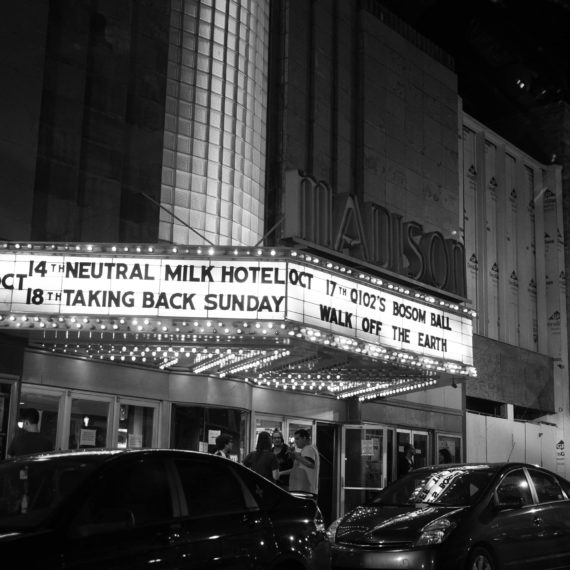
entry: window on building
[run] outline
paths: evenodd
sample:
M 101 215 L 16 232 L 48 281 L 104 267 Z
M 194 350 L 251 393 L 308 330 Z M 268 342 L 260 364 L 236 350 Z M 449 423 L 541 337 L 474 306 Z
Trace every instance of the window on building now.
M 466 411 L 487 415 L 505 418 L 507 417 L 506 408 L 506 404 L 503 403 L 485 399 L 466 396 Z

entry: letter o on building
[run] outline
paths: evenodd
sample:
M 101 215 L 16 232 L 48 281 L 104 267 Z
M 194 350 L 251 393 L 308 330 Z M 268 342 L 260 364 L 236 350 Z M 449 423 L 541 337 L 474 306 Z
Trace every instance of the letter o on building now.
M 446 286 L 448 277 L 449 262 L 447 249 L 443 235 L 439 232 L 431 232 L 423 236 L 421 240 L 421 247 L 426 265 L 424 269 L 426 278 L 424 281 L 438 288 L 442 289 Z

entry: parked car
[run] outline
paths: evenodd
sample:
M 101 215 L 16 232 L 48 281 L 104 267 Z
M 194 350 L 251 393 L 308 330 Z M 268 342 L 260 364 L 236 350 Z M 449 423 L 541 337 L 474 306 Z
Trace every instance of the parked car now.
M 330 547 L 320 511 L 312 498 L 293 495 L 241 465 L 230 460 L 202 453 L 164 449 L 160 450 L 103 450 L 55 452 L 0 461 L 0 559 L 11 568 L 82 569 L 200 568 L 325 570 L 330 568 Z
M 509 568 L 546 570 L 570 568 L 570 483 L 552 472 L 533 465 L 520 463 L 459 464 L 425 467 L 411 472 L 385 488 L 367 504 L 357 507 L 332 524 L 328 530 L 332 545 L 332 565 L 335 570 L 360 568 L 427 570 L 492 570 Z

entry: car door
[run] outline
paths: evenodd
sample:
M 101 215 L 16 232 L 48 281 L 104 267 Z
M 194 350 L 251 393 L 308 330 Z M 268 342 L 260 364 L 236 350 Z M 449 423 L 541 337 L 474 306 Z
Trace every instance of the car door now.
M 268 563 L 275 555 L 275 544 L 271 522 L 267 516 L 258 506 L 254 499 L 236 474 L 231 462 L 220 458 L 208 457 L 199 457 L 173 459 L 179 476 L 183 509 L 181 521 L 185 543 L 184 559 L 188 562 L 188 568 L 221 568 L 229 570 L 248 569 L 267 567 Z
M 570 502 L 557 479 L 554 475 L 540 470 L 528 468 L 528 472 L 532 481 L 538 503 L 536 515 L 540 519 L 538 532 L 539 542 L 537 550 L 536 567 L 542 570 L 565 568 L 570 568 Z
M 490 506 L 494 514 L 488 526 L 488 538 L 504 567 L 519 570 L 534 568 L 532 560 L 536 554 L 537 534 L 536 506 L 534 502 L 529 482 L 523 468 L 516 468 L 506 473 L 495 490 L 494 499 L 496 504 L 513 505 L 509 508 L 505 507 Z M 520 506 L 515 506 L 518 501 Z
M 77 510 L 67 529 L 67 539 L 63 548 L 64 568 L 83 570 L 92 569 L 137 569 L 148 567 L 163 570 L 177 567 L 175 552 L 180 540 L 180 525 L 176 516 L 178 507 L 173 500 L 171 477 L 164 462 L 156 457 L 136 455 L 121 459 L 101 473 L 83 498 L 78 501 Z

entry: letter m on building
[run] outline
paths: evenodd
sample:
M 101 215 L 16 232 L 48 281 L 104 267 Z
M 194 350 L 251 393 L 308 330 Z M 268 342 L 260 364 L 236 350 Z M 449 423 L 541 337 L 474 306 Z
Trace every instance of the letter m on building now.
M 285 218 L 283 228 L 283 237 L 300 239 L 332 249 L 333 245 L 332 229 L 333 211 L 332 191 L 326 182 L 316 180 L 295 170 L 286 171 L 284 206 Z

